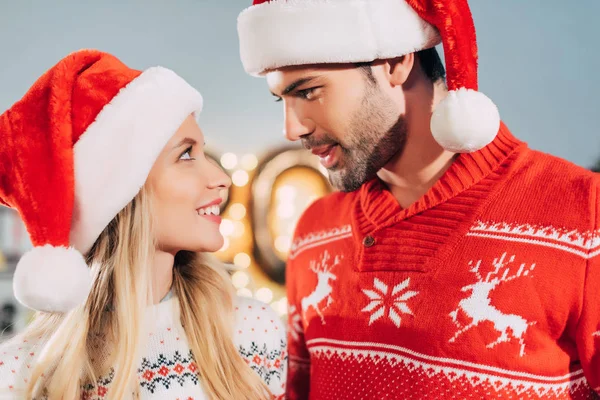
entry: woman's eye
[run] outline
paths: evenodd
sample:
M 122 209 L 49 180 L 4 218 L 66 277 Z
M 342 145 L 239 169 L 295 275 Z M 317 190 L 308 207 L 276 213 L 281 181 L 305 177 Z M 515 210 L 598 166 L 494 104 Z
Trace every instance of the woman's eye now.
M 180 156 L 180 160 L 193 160 L 193 158 L 191 156 L 192 147 L 190 147 Z

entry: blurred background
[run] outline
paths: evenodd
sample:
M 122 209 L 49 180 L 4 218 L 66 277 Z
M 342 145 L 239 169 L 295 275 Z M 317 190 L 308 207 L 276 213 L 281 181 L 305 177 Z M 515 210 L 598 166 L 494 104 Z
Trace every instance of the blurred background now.
M 287 312 L 284 281 L 285 263 L 295 222 L 309 203 L 330 191 L 325 174 L 314 157 L 296 146 L 289 146 L 282 137 L 282 105 L 274 103 L 263 80 L 246 76 L 239 61 L 236 22 L 238 12 L 251 4 L 250 0 L 196 0 L 94 1 L 57 0 L 50 2 L 28 0 L 0 0 L 0 113 L 21 97 L 41 74 L 68 53 L 83 48 L 95 48 L 113 53 L 131 67 L 142 69 L 158 64 L 171 68 L 204 94 L 205 108 L 200 118 L 211 157 L 222 165 L 231 176 L 234 184 L 224 198 L 222 232 L 227 240 L 218 257 L 234 266 L 232 280 L 240 295 L 251 296 L 270 304 L 283 318 Z M 600 2 L 596 0 L 580 0 L 576 3 L 554 0 L 505 0 L 499 1 L 471 0 L 471 6 L 478 35 L 480 62 L 480 88 L 498 105 L 503 119 L 516 135 L 536 149 L 556 155 L 584 167 L 600 169 L 600 134 L 598 126 L 600 53 L 595 28 Z M 30 313 L 18 305 L 12 294 L 12 271 L 21 254 L 30 248 L 27 234 L 16 213 L 0 206 L 0 340 L 16 333 L 27 323 Z

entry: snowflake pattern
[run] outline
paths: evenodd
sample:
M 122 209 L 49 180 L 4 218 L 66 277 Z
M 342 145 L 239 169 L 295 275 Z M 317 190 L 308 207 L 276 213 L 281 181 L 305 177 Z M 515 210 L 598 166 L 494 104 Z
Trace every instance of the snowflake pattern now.
M 401 314 L 406 314 L 413 315 L 412 310 L 407 306 L 407 301 L 417 295 L 419 292 L 405 290 L 409 287 L 410 281 L 410 277 L 393 287 L 390 294 L 388 285 L 376 278 L 374 280 L 373 289 L 363 289 L 363 293 L 369 298 L 369 304 L 361 310 L 364 312 L 371 313 L 369 322 L 369 326 L 387 314 L 389 318 L 398 329 L 401 325 Z
M 593 336 L 596 337 L 600 337 L 600 331 L 593 333 Z

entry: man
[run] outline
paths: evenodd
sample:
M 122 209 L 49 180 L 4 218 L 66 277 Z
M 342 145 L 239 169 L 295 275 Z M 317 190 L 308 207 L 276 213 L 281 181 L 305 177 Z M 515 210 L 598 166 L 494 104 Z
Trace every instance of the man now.
M 314 202 L 300 219 L 289 256 L 287 273 L 290 347 L 289 399 L 462 399 L 466 398 L 581 399 L 595 397 L 600 385 L 600 178 L 568 162 L 529 149 L 501 122 L 494 103 L 477 90 L 477 50 L 472 16 L 465 0 L 258 0 L 238 18 L 242 62 L 248 74 L 265 75 L 271 92 L 283 104 L 286 138 L 300 141 L 321 160 L 338 192 Z M 447 76 L 444 84 L 444 70 L 434 46 L 443 42 Z

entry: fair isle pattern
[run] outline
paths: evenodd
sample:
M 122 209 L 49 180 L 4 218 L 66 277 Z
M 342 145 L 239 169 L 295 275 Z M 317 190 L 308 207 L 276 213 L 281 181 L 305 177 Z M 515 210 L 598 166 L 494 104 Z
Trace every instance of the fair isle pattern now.
M 157 358 L 151 360 L 147 358 L 143 358 L 140 368 L 138 370 L 138 378 L 141 389 L 154 394 L 158 388 L 170 389 L 174 385 L 184 386 L 187 381 L 198 386 L 199 380 L 197 373 L 198 369 L 190 349 L 188 354 L 184 356 L 177 351 L 172 355 L 159 354 Z M 95 400 L 104 399 L 114 378 L 114 371 L 112 368 L 107 375 L 99 378 L 96 386 L 89 384 L 84 386 L 82 398 L 85 400 Z
M 467 234 L 467 236 L 483 237 L 493 239 L 525 243 L 542 246 L 550 247 L 571 253 L 586 259 L 590 259 L 596 256 L 600 255 L 600 230 L 582 232 L 575 229 L 559 228 L 551 226 L 541 226 L 529 224 L 517 224 L 502 222 L 483 221 L 479 220 L 474 223 Z
M 100 400 L 106 398 L 108 387 L 113 380 L 115 375 L 114 369 L 111 369 L 107 375 L 99 378 L 95 386 L 91 384 L 84 385 L 82 389 L 82 400 Z
M 152 360 L 145 358 L 142 359 L 141 367 L 138 370 L 140 386 L 151 393 L 155 393 L 158 386 L 168 390 L 173 384 L 177 384 L 183 387 L 187 380 L 197 386 L 198 382 L 198 376 L 197 372 L 198 368 L 194 360 L 191 349 L 184 357 L 178 350 L 172 355 L 159 354 L 157 358 Z
M 170 389 L 172 385 L 178 385 L 183 387 L 186 381 L 198 386 L 199 380 L 197 373 L 198 368 L 191 351 L 183 357 L 177 350 L 171 357 L 161 353 L 154 361 L 143 357 L 141 366 L 138 370 L 138 377 L 141 388 L 154 394 L 158 388 Z M 274 379 L 280 380 L 284 379 L 283 372 L 286 354 L 286 343 L 281 340 L 279 348 L 269 351 L 265 345 L 260 346 L 253 341 L 248 348 L 241 346 L 237 349 L 249 366 L 268 384 Z M 114 370 L 111 369 L 110 373 L 99 379 L 97 385 L 85 385 L 83 400 L 95 400 L 104 399 L 108 391 L 109 386 L 114 378 Z
M 314 233 L 310 233 L 304 236 L 295 239 L 291 245 L 288 258 L 293 259 L 306 250 L 312 248 L 344 239 L 352 237 L 352 229 L 351 225 L 346 225 Z
M 262 379 L 268 386 L 274 380 L 281 381 L 285 380 L 284 371 L 285 364 L 287 361 L 287 344 L 285 340 L 281 340 L 278 347 L 274 349 L 268 349 L 265 344 L 259 344 L 255 342 L 251 342 L 247 347 L 240 345 L 237 350 L 247 363 Z
M 342 341 L 322 338 L 307 341 L 308 349 L 314 359 L 348 363 L 353 362 L 360 366 L 360 370 L 375 366 L 393 368 L 393 373 L 387 371 L 390 376 L 407 377 L 411 380 L 426 381 L 437 387 L 447 386 L 452 388 L 459 380 L 469 385 L 472 389 L 486 387 L 486 391 L 493 390 L 499 395 L 514 396 L 519 399 L 536 398 L 573 398 L 569 395 L 575 392 L 589 393 L 589 386 L 581 369 L 562 376 L 543 376 L 472 363 L 464 361 L 426 355 L 398 346 L 376 343 Z

